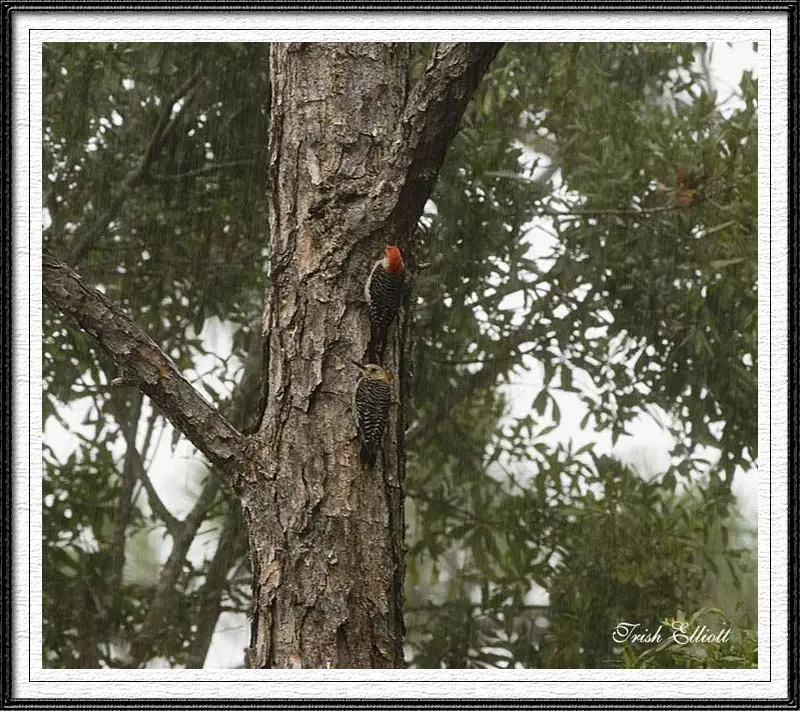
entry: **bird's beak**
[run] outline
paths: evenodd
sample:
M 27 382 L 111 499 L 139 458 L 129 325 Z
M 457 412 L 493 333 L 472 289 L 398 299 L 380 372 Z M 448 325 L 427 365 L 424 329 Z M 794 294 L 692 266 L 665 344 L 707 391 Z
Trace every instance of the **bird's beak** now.
M 357 361 L 351 359 L 351 362 L 355 365 L 361 370 L 365 369 L 364 368 L 364 365 Z

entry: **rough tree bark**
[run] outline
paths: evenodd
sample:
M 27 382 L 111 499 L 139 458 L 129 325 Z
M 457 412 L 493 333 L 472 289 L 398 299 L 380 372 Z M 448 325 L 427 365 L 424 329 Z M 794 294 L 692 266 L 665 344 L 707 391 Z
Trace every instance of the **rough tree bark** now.
M 293 44 L 274 46 L 271 53 L 272 102 L 271 117 L 270 273 L 264 327 L 268 399 L 261 427 L 264 460 L 271 463 L 267 485 L 257 481 L 245 490 L 244 509 L 249 528 L 254 594 L 251 667 L 393 667 L 402 664 L 402 611 L 395 601 L 402 595 L 402 555 L 394 540 L 402 529 L 402 502 L 388 491 L 401 485 L 402 475 L 395 436 L 386 437 L 386 458 L 370 473 L 359 469 L 351 409 L 352 393 L 358 372 L 350 361 L 362 359 L 366 350 L 365 310 L 359 302 L 357 279 L 346 279 L 378 252 L 380 236 L 361 231 L 345 232 L 345 215 L 366 215 L 371 208 L 369 197 L 405 103 L 407 48 L 388 44 L 335 45 Z M 395 351 L 388 369 L 397 374 L 398 358 Z
M 252 637 L 247 661 L 251 667 L 402 667 L 402 636 L 404 427 L 408 388 L 406 349 L 410 314 L 401 313 L 384 362 L 394 376 L 394 402 L 381 456 L 373 472 L 361 471 L 351 401 L 358 373 L 350 361 L 364 358 L 370 328 L 361 289 L 369 268 L 386 244 L 399 244 L 412 270 L 415 260 L 412 234 L 468 100 L 500 45 L 435 45 L 421 79 L 407 96 L 409 46 L 386 44 L 290 44 L 274 46 L 271 54 L 272 100 L 271 111 L 270 270 L 264 318 L 266 407 L 257 432 L 243 436 L 199 396 L 158 347 L 107 300 L 49 254 L 43 259 L 45 298 L 94 337 L 126 373 L 216 466 L 241 502 L 248 529 L 253 579 Z

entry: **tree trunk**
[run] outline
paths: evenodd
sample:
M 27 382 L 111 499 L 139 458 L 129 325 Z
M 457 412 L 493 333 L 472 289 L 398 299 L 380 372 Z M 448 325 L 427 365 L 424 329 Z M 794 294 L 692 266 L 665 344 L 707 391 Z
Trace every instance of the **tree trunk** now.
M 246 487 L 242 501 L 249 526 L 253 585 L 253 624 L 249 664 L 253 667 L 402 667 L 403 504 L 402 489 L 404 462 L 397 439 L 403 428 L 397 376 L 393 379 L 394 402 L 382 452 L 373 471 L 361 470 L 351 398 L 359 372 L 350 361 L 364 359 L 370 322 L 360 291 L 370 265 L 381 256 L 385 235 L 366 232 L 371 221 L 352 217 L 370 209 L 370 196 L 386 159 L 406 101 L 407 46 L 387 44 L 290 44 L 273 46 L 271 61 L 272 93 L 270 153 L 272 166 L 270 275 L 264 321 L 267 401 L 259 433 L 267 466 L 266 481 L 254 481 Z M 387 366 L 394 376 L 404 367 L 396 341 L 387 351 Z
M 263 415 L 256 433 L 247 437 L 215 410 L 187 381 L 166 353 L 115 304 L 47 250 L 43 251 L 43 288 L 48 302 L 87 332 L 125 373 L 124 382 L 135 384 L 205 456 L 220 476 L 185 524 L 187 547 L 222 480 L 239 497 L 248 529 L 253 581 L 252 626 L 248 663 L 252 668 L 403 667 L 403 520 L 404 438 L 408 394 L 409 290 L 389 337 L 384 365 L 393 375 L 393 402 L 381 452 L 373 471 L 361 470 L 352 398 L 359 373 L 351 361 L 365 358 L 370 328 L 362 291 L 369 270 L 388 243 L 400 246 L 411 277 L 416 273 L 412 234 L 469 99 L 500 45 L 471 43 L 435 45 L 420 79 L 407 97 L 409 46 L 385 44 L 276 44 L 271 52 L 270 203 L 271 250 L 267 303 L 264 314 Z M 214 571 L 215 592 L 203 604 L 213 613 L 224 585 L 225 549 Z M 149 619 L 162 620 L 165 601 L 174 566 L 162 574 L 162 591 Z

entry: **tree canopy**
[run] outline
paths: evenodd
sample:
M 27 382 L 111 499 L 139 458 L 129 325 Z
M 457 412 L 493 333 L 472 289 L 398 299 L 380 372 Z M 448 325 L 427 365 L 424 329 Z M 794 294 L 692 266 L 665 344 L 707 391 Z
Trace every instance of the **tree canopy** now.
M 704 44 L 506 44 L 478 86 L 450 148 L 418 229 L 418 261 L 429 264 L 414 281 L 406 495 L 406 661 L 420 667 L 755 666 L 755 540 L 737 513 L 733 476 L 753 476 L 756 459 L 757 285 L 757 85 L 754 73 L 743 73 L 735 101 L 721 104 L 708 74 Z M 119 44 L 47 44 L 44 49 L 44 244 L 122 307 L 235 427 L 247 431 L 257 417 L 268 232 L 269 44 Z M 250 584 L 242 514 L 207 460 L 197 454 L 141 392 L 112 382 L 121 374 L 89 337 L 44 304 L 43 604 L 45 666 L 76 667 L 208 664 L 212 639 L 223 645 L 229 626 L 246 631 Z M 613 641 L 614 626 L 627 619 L 653 629 L 666 619 L 700 614 L 732 620 L 742 629 L 726 648 L 659 649 L 658 654 Z M 673 444 L 667 466 L 636 469 L 609 446 L 630 437 L 643 417 L 655 418 Z M 519 404 L 513 383 L 531 377 L 539 387 L 532 402 Z M 422 73 L 431 46 L 412 45 L 412 82 Z M 565 429 L 583 437 L 580 447 L 564 436 Z M 559 427 L 577 412 L 579 427 Z M 217 664 L 239 666 L 233 655 Z

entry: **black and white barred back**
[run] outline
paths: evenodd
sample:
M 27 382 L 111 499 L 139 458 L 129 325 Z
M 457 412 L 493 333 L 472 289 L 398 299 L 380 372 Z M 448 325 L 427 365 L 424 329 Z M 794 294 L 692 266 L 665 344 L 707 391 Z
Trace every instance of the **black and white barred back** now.
M 391 400 L 391 385 L 384 380 L 366 377 L 361 377 L 356 385 L 354 409 L 356 414 L 357 426 L 361 440 L 360 458 L 361 466 L 369 469 L 373 468 L 377 457 L 386 423 Z
M 389 329 L 402 301 L 404 285 L 404 273 L 393 274 L 379 267 L 373 271 L 369 285 L 369 294 L 368 298 L 371 327 L 371 335 L 367 361 L 375 363 L 382 363 L 387 342 Z

